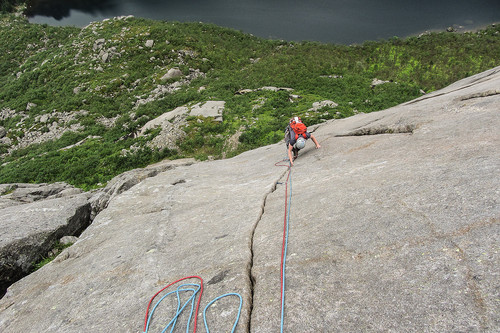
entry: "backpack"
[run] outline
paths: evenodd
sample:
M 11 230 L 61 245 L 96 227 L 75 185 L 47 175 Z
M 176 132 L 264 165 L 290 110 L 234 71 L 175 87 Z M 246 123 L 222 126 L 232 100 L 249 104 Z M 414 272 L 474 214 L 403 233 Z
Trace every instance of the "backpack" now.
M 295 140 L 297 140 L 300 134 L 301 135 L 302 135 L 304 139 L 307 139 L 307 133 L 306 135 L 307 129 L 307 127 L 302 123 L 300 118 L 298 117 L 296 117 L 290 121 L 290 127 L 293 131 L 295 134 Z

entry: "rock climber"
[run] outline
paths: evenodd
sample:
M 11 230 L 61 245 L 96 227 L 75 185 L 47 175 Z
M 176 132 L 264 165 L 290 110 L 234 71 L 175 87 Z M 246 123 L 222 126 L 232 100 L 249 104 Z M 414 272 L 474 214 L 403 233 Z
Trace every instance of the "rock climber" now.
M 287 146 L 288 154 L 291 166 L 293 166 L 293 161 L 297 158 L 299 150 L 304 148 L 306 143 L 307 139 L 311 138 L 315 144 L 317 150 L 321 147 L 316 138 L 311 133 L 307 132 L 307 128 L 301 121 L 300 117 L 295 117 L 291 119 L 289 124 L 285 130 L 285 141 Z M 293 151 L 293 157 L 291 156 Z

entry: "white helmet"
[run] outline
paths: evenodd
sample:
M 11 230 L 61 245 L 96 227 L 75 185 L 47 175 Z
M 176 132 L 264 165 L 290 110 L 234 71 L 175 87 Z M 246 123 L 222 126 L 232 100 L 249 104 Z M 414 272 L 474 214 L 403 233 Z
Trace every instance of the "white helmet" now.
M 296 148 L 299 149 L 299 150 L 304 148 L 306 143 L 306 141 L 303 137 L 299 137 L 296 142 L 295 145 Z

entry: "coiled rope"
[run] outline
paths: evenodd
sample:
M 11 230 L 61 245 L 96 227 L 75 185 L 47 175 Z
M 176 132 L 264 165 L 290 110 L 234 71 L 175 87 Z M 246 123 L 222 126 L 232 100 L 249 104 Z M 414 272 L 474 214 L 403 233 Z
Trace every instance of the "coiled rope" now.
M 179 306 L 176 314 L 174 317 L 165 328 L 162 332 L 163 333 L 171 324 L 173 320 L 172 331 L 175 326 L 176 321 L 178 317 L 187 304 L 190 300 L 195 298 L 199 290 L 199 295 L 194 315 L 194 329 L 193 333 L 195 333 L 197 328 L 197 320 L 201 298 L 203 291 L 203 279 L 198 276 L 189 276 L 180 279 L 169 284 L 156 293 L 150 300 L 147 307 L 144 328 L 144 333 L 148 332 L 150 322 L 155 309 L 164 298 L 173 293 L 169 293 L 162 297 L 156 304 L 150 314 L 149 311 L 150 307 L 153 300 L 157 296 L 163 291 L 173 285 L 181 281 L 189 279 L 195 278 L 200 280 L 199 288 L 198 291 L 194 292 L 190 299 L 186 303 L 183 307 L 181 311 L 179 311 Z M 189 330 L 189 326 L 191 319 L 193 311 L 191 311 L 187 327 L 187 331 Z M 179 298 L 178 290 L 176 293 Z M 178 303 L 180 300 L 178 297 Z
M 175 294 L 177 297 L 177 309 L 175 314 L 162 331 L 162 333 L 166 332 L 170 326 L 170 332 L 173 332 L 178 318 L 190 302 L 191 304 L 191 309 L 190 311 L 186 329 L 186 333 L 188 333 L 191 320 L 194 315 L 194 328 L 193 333 L 195 333 L 197 328 L 197 321 L 200 303 L 203 290 L 203 279 L 198 276 L 188 276 L 171 283 L 156 293 L 150 300 L 147 307 L 143 332 L 147 333 L 154 313 L 159 304 L 168 296 Z M 231 331 L 233 333 L 235 330 L 240 317 L 243 301 L 241 295 L 237 293 L 229 293 L 217 297 L 207 304 L 203 311 L 203 317 L 204 323 L 207 333 L 210 333 L 206 319 L 206 311 L 215 302 L 224 297 L 231 296 L 235 296 L 239 297 L 240 301 L 237 315 Z M 149 310 L 154 299 L 162 292 L 171 286 L 183 280 L 195 278 L 200 280 L 200 284 L 188 283 L 180 284 L 175 291 L 168 292 L 159 299 L 150 312 Z M 192 292 L 191 296 L 181 307 L 180 293 L 183 292 Z M 199 296 L 195 309 L 194 303 L 199 292 Z

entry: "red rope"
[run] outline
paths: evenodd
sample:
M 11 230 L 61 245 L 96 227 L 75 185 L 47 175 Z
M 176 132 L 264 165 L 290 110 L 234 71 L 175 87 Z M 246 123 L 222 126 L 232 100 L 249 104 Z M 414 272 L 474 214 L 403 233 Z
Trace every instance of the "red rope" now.
M 194 329 L 193 333 L 195 333 L 197 328 L 197 322 L 199 307 L 203 290 L 203 280 L 201 277 L 197 276 L 188 276 L 190 277 L 185 277 L 171 283 L 156 293 L 150 300 L 147 307 L 143 332 L 147 331 L 146 330 L 149 312 L 150 306 L 154 298 L 163 291 L 169 287 L 179 282 L 187 279 L 196 278 L 200 280 L 201 281 L 200 286 L 200 294 L 197 303 L 195 315 L 194 320 Z

